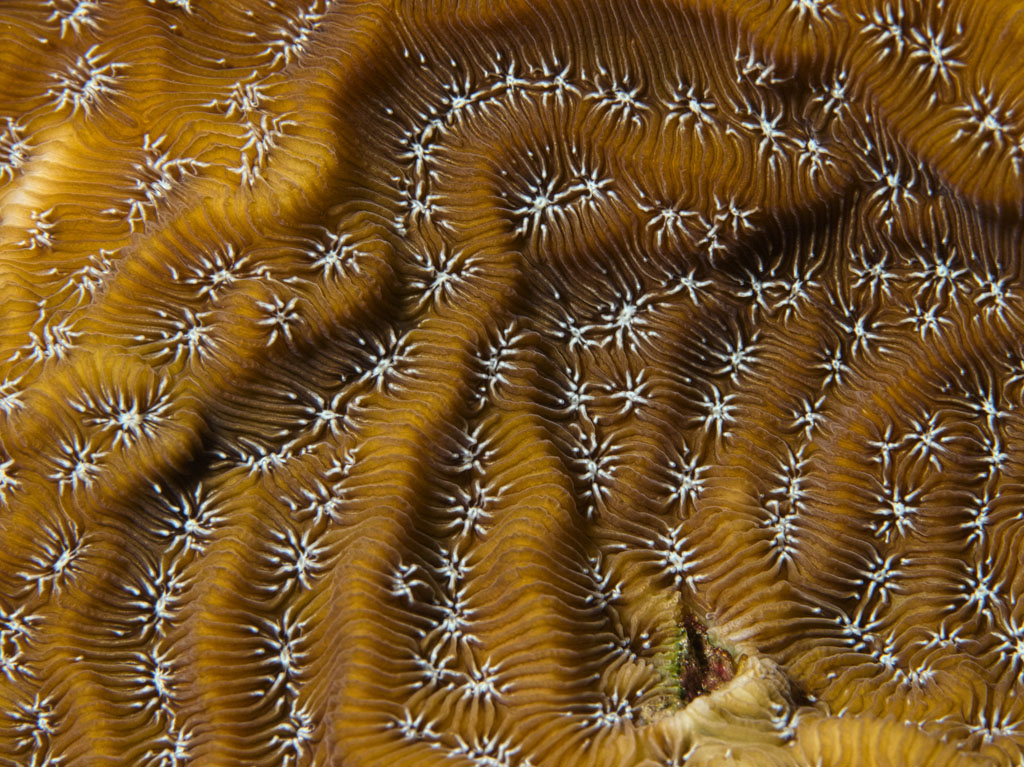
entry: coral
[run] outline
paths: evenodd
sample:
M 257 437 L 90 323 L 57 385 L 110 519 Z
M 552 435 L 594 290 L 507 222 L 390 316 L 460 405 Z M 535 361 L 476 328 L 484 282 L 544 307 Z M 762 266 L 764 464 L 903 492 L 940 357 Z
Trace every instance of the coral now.
M 423 767 L 946 765 L 1008 767 L 1024 761 L 1023 391 L 1024 79 L 1019 63 L 1024 7 L 1018 0 L 243 0 L 6 0 L 0 13 L 0 765 Z

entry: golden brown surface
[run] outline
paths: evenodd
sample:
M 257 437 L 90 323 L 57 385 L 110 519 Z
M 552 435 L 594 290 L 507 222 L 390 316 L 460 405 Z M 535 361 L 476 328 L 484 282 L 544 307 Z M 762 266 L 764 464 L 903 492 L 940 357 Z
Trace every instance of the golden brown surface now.
M 360 2 L 7 0 L 0 16 L 0 765 L 453 767 L 662 766 L 1021 765 L 1024 751 L 1024 580 L 1022 212 L 1024 208 L 1024 3 L 999 0 L 460 0 Z

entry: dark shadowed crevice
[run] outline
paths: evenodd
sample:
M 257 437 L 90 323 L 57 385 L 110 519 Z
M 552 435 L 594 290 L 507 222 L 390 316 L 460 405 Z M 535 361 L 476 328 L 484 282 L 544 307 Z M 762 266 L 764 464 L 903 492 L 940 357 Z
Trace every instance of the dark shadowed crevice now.
M 692 615 L 685 615 L 681 621 L 675 651 L 675 659 L 672 667 L 680 701 L 685 705 L 698 697 L 713 691 L 734 677 L 736 670 L 735 661 L 729 652 L 716 644 L 708 635 L 708 627 Z

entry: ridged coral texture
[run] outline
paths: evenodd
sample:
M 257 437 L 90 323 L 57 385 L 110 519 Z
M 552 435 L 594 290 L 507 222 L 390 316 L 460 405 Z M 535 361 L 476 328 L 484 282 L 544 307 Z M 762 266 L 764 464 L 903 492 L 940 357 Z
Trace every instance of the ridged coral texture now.
M 1024 1 L 995 0 L 3 0 L 0 20 L 0 766 L 49 767 L 1015 767 L 1024 763 L 1024 66 Z

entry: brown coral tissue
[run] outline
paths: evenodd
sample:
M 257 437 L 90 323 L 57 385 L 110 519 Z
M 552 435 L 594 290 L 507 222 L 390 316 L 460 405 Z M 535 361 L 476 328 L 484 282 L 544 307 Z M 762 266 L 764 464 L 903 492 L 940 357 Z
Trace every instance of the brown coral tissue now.
M 1020 0 L 2 0 L 0 25 L 0 767 L 1021 767 L 1024 755 L 1024 2 Z

